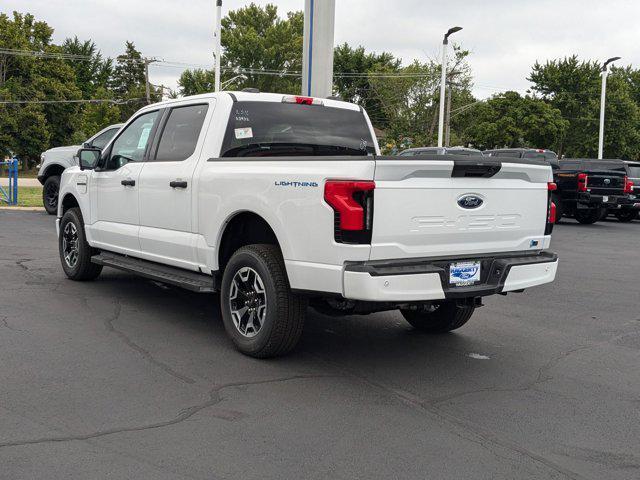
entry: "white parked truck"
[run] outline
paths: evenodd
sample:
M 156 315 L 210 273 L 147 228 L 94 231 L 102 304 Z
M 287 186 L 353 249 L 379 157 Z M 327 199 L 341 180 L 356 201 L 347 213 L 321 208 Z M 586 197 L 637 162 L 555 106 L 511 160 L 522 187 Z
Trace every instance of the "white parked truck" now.
M 79 149 L 80 166 L 66 169 L 62 177 L 57 224 L 61 262 L 67 277 L 78 281 L 96 278 L 104 265 L 201 292 L 219 292 L 224 327 L 240 351 L 259 358 L 287 353 L 299 341 L 308 304 L 324 313 L 339 315 L 359 314 L 398 309 L 414 328 L 433 333 L 453 330 L 466 323 L 484 296 L 518 291 L 555 280 L 558 257 L 548 250 L 553 222 L 552 169 L 544 162 L 434 155 L 403 157 L 382 157 L 369 118 L 360 106 L 336 100 L 242 91 L 200 95 L 146 106 L 135 114 L 104 149 Z

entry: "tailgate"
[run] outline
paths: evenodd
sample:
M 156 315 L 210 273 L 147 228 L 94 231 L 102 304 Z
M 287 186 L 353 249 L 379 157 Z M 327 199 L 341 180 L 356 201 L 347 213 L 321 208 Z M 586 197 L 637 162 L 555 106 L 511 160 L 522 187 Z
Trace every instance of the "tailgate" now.
M 520 162 L 514 158 L 504 162 L 493 159 L 474 157 L 468 158 L 436 156 L 429 158 L 388 157 L 376 159 L 374 210 L 371 259 L 386 259 L 468 255 L 490 253 L 538 250 L 549 245 L 544 245 L 548 198 L 548 182 L 552 181 L 551 167 L 541 162 Z
M 598 195 L 624 195 L 624 175 L 619 172 L 611 171 L 587 171 L 587 190 L 592 193 Z

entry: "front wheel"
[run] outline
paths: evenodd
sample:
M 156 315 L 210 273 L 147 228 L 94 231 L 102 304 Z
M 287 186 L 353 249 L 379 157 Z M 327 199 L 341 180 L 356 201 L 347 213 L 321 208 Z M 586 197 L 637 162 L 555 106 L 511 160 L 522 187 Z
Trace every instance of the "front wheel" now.
M 306 314 L 307 302 L 304 298 L 291 292 L 282 255 L 278 247 L 274 245 L 257 244 L 242 247 L 233 254 L 224 271 L 221 289 L 221 309 L 225 329 L 239 351 L 247 355 L 258 358 L 276 357 L 290 352 L 296 345 L 300 339 Z
M 405 309 L 400 310 L 405 319 L 416 329 L 428 333 L 445 333 L 462 327 L 471 317 L 475 310 L 475 306 L 469 305 L 460 306 L 454 301 L 446 301 L 441 303 L 418 308 L 417 310 Z
M 575 217 L 578 222 L 582 224 L 594 224 L 602 218 L 603 212 L 603 208 L 594 208 L 592 209 L 576 209 Z
M 95 252 L 93 248 L 87 243 L 84 228 L 83 218 L 80 209 L 73 208 L 66 211 L 60 222 L 59 249 L 59 253 L 62 266 L 65 273 L 68 278 L 79 281 L 86 280 L 92 280 L 99 276 L 102 270 L 102 266 L 91 262 L 91 257 Z
M 623 209 L 618 211 L 617 211 L 615 215 L 617 219 L 621 222 L 626 223 L 630 222 L 639 218 L 639 214 L 638 210 L 628 209 Z
M 57 214 L 58 200 L 60 181 L 60 176 L 49 176 L 46 180 L 43 186 L 43 205 L 45 209 L 48 214 L 53 215 Z

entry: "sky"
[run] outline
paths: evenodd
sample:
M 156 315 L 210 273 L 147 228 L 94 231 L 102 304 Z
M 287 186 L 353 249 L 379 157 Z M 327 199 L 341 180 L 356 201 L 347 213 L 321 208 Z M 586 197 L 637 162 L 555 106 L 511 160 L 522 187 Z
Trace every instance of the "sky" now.
M 529 85 L 526 79 L 534 62 L 576 54 L 585 59 L 603 60 L 613 56 L 622 56 L 618 64 L 640 66 L 639 31 L 640 1 L 622 0 L 597 1 L 591 0 L 450 0 L 437 2 L 424 0 L 336 0 L 335 44 L 346 42 L 353 46 L 362 45 L 369 51 L 393 53 L 407 64 L 414 59 L 425 60 L 439 58 L 443 33 L 454 25 L 464 27 L 451 40 L 471 51 L 470 62 L 474 77 L 474 94 L 482 99 L 505 90 L 526 91 Z M 31 13 L 55 28 L 54 41 L 58 43 L 71 36 L 93 40 L 104 55 L 114 57 L 123 52 L 125 40 L 131 40 L 145 56 L 197 66 L 212 66 L 214 15 L 215 0 L 89 0 L 1 0 L 0 12 L 10 14 L 14 10 Z M 151 82 L 175 87 L 184 66 L 152 65 L 150 69 Z M 304 9 L 304 0 L 253 0 L 258 4 L 275 3 L 283 17 L 287 12 Z M 223 14 L 251 2 L 243 0 L 223 0 Z

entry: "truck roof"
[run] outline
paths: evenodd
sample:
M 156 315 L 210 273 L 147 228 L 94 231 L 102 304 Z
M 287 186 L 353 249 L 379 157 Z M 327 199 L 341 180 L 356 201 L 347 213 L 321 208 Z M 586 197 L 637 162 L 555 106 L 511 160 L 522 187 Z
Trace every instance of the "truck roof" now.
M 358 105 L 348 102 L 331 98 L 307 97 L 299 95 L 260 92 L 238 91 L 222 91 L 182 97 L 175 99 L 171 99 L 156 103 L 143 107 L 140 111 L 161 107 L 202 100 L 207 100 L 219 98 L 225 96 L 235 101 L 274 102 L 283 102 L 284 97 L 291 97 L 310 98 L 322 102 L 323 106 L 334 108 L 339 108 L 351 110 L 361 110 L 362 108 Z

